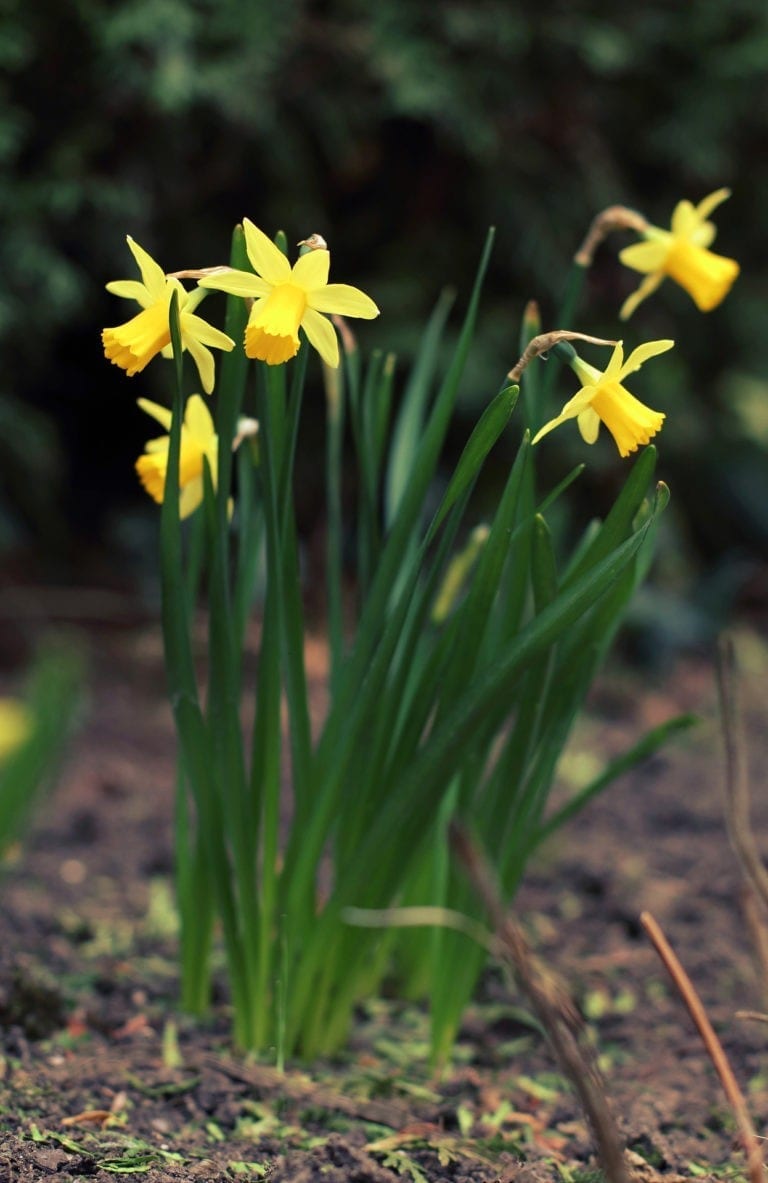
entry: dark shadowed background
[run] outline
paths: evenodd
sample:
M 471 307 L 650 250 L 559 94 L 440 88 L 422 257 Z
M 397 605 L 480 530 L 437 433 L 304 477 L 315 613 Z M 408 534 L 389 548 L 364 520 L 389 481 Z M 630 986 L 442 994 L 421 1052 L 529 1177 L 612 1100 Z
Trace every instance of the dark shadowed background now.
M 660 473 L 674 489 L 657 575 L 659 595 L 650 612 L 672 617 L 691 598 L 719 618 L 735 600 L 763 603 L 768 545 L 768 339 L 764 312 L 768 174 L 768 11 L 761 0 L 630 6 L 551 0 L 525 5 L 502 0 L 461 0 L 432 4 L 403 0 L 254 0 L 42 0 L 26 4 L 2 5 L 0 141 L 3 229 L 0 239 L 0 545 L 8 580 L 17 567 L 36 578 L 67 578 L 91 569 L 116 580 L 155 568 L 155 507 L 143 496 L 132 468 L 147 431 L 136 397 L 167 398 L 169 367 L 159 359 L 131 381 L 102 358 L 99 329 L 126 320 L 136 309 L 104 292 L 106 281 L 135 275 L 124 237 L 128 232 L 169 269 L 226 262 L 232 225 L 245 214 L 270 233 L 283 227 L 291 243 L 319 230 L 332 247 L 332 279 L 356 284 L 375 296 L 383 315 L 359 328 L 361 346 L 395 349 L 403 372 L 433 301 L 446 283 L 466 297 L 487 226 L 499 229 L 476 347 L 461 399 L 468 417 L 476 414 L 516 359 L 521 309 L 535 296 L 549 328 L 572 255 L 596 211 L 615 202 L 637 206 L 653 221 L 666 226 L 675 202 L 730 185 L 734 197 L 717 212 L 718 250 L 741 260 L 742 274 L 725 304 L 705 316 L 670 282 L 637 312 L 623 333 L 628 344 L 671 335 L 679 345 L 644 371 L 640 395 L 669 416 L 662 436 Z M 625 471 L 608 440 L 588 450 L 573 427 L 553 435 L 543 461 L 556 474 L 577 458 L 590 463 L 578 495 L 584 515 L 603 509 Z M 619 264 L 616 251 L 631 239 L 617 236 L 600 249 L 576 329 L 614 337 L 620 303 L 639 279 Z M 316 468 L 324 417 L 318 365 L 302 441 L 303 529 L 308 537 L 318 524 Z M 222 323 L 214 295 L 204 314 Z M 558 404 L 573 391 L 566 381 L 558 385 Z

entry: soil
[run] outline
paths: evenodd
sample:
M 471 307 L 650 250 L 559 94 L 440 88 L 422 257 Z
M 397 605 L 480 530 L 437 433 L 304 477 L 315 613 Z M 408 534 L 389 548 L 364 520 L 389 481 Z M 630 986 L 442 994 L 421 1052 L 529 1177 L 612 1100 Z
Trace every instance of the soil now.
M 526 1019 L 524 1002 L 491 970 L 481 998 L 466 1016 L 453 1064 L 439 1081 L 431 1078 L 426 1058 L 427 1018 L 419 1009 L 379 1000 L 361 1011 L 350 1047 L 339 1061 L 277 1071 L 272 1062 L 241 1059 L 230 1050 L 227 1002 L 222 991 L 210 1019 L 196 1023 L 176 1010 L 175 934 L 171 887 L 174 737 L 164 693 L 161 647 L 155 624 L 126 620 L 121 627 L 90 630 L 90 701 L 60 784 L 23 849 L 11 853 L 0 888 L 0 1179 L 23 1183 L 56 1177 L 106 1183 L 129 1173 L 148 1181 L 249 1179 L 337 1183 L 477 1181 L 586 1183 L 599 1177 L 586 1121 L 543 1040 Z M 660 921 L 696 985 L 743 1088 L 759 1133 L 768 1117 L 766 1027 L 736 1013 L 764 1006 L 740 903 L 740 875 L 724 830 L 720 792 L 722 773 L 711 662 L 698 656 L 654 677 L 613 671 L 597 687 L 565 761 L 565 777 L 582 784 L 594 764 L 632 744 L 643 730 L 680 711 L 698 711 L 702 723 L 612 788 L 550 843 L 532 867 L 515 907 L 539 955 L 564 979 L 586 1021 L 634 1172 L 641 1178 L 744 1176 L 743 1156 L 726 1102 L 699 1038 L 638 922 L 646 908 Z M 742 637 L 753 767 L 760 768 L 766 752 L 768 657 L 756 635 Z M 322 648 L 318 641 L 310 647 L 318 702 L 322 699 Z M 768 803 L 756 800 L 754 827 L 766 835 Z

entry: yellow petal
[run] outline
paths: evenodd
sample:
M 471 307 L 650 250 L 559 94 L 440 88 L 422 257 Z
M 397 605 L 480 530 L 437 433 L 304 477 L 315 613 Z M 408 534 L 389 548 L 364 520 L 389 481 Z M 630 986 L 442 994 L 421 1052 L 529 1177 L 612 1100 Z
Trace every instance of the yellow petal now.
M 198 285 L 194 290 L 188 291 L 181 285 L 184 292 L 184 300 L 183 309 L 185 313 L 192 313 L 206 297 L 207 292 Z
M 581 435 L 585 442 L 591 445 L 595 443 L 598 438 L 601 420 L 592 407 L 586 407 L 577 417 L 577 424 Z
M 127 243 L 139 267 L 143 282 L 153 299 L 157 300 L 163 297 L 166 287 L 166 276 L 159 264 L 137 243 L 129 236 L 127 236 Z
M 183 337 L 193 336 L 200 343 L 227 351 L 231 351 L 234 347 L 235 343 L 230 337 L 201 318 L 185 311 L 181 317 L 181 325 Z
M 641 283 L 637 290 L 626 299 L 620 311 L 620 319 L 625 320 L 629 318 L 639 305 L 659 287 L 664 278 L 663 272 L 659 272 L 647 276 Z
M 562 414 L 552 419 L 541 428 L 531 441 L 532 445 L 536 445 L 545 436 L 562 424 L 570 420 L 573 416 Z
M 671 230 L 673 235 L 687 237 L 694 231 L 701 219 L 691 202 L 687 200 L 681 200 L 674 209 L 671 221 Z
M 697 216 L 700 221 L 705 221 L 716 208 L 731 196 L 731 190 L 727 188 L 721 188 L 705 197 L 696 207 L 696 212 Z
M 137 405 L 146 413 L 152 417 L 164 427 L 166 431 L 170 431 L 172 419 L 172 414 L 171 410 L 144 398 L 137 399 Z
M 213 488 L 216 489 L 217 485 L 218 467 L 218 438 L 214 434 L 209 441 L 208 445 L 205 450 L 205 459 L 208 465 L 210 471 Z
M 154 303 L 154 299 L 144 284 L 136 280 L 123 280 L 121 281 L 112 281 L 106 284 L 106 290 L 119 297 L 136 300 L 144 309 Z
M 189 482 L 180 490 L 179 505 L 180 518 L 183 520 L 190 516 L 202 503 L 204 494 L 204 484 L 203 477 L 201 476 Z
M 200 395 L 194 394 L 189 397 L 186 405 L 184 417 L 184 425 L 190 436 L 205 450 L 210 446 L 212 440 L 215 436 L 215 430 L 213 420 L 207 405 Z
M 699 224 L 690 236 L 690 241 L 697 246 L 704 248 L 708 248 L 716 238 L 716 228 L 713 222 L 704 222 Z
M 613 351 L 607 366 L 603 374 L 603 379 L 609 379 L 618 376 L 622 368 L 624 357 L 622 341 L 618 341 Z
M 216 275 L 204 277 L 198 281 L 199 288 L 217 290 L 245 298 L 258 298 L 266 295 L 271 291 L 272 285 L 265 280 L 251 273 L 237 270 L 232 270 Z
M 289 281 L 291 269 L 287 259 L 271 239 L 248 219 L 244 217 L 243 224 L 248 256 L 257 273 L 272 286 Z
M 668 252 L 670 243 L 666 241 L 653 240 L 636 243 L 623 249 L 619 254 L 621 262 L 632 269 L 642 273 L 656 272 L 662 268 Z
M 308 294 L 322 288 L 326 287 L 328 279 L 330 260 L 330 253 L 326 250 L 318 249 L 309 251 L 298 259 L 293 268 L 291 277 L 292 281 L 303 288 Z
M 324 316 L 310 308 L 306 308 L 301 324 L 312 346 L 317 350 L 325 364 L 332 368 L 337 368 L 339 364 L 339 351 L 337 335 L 331 322 Z
M 209 394 L 213 391 L 215 379 L 215 364 L 213 356 L 208 348 L 193 337 L 186 337 L 184 343 L 196 365 L 204 393 Z
M 311 293 L 308 297 L 308 306 L 318 312 L 368 319 L 372 319 L 379 315 L 379 310 L 373 300 L 360 290 L 352 286 L 343 284 L 330 284 L 319 291 Z
M 649 342 L 635 348 L 622 366 L 618 375 L 619 382 L 630 374 L 637 371 L 646 361 L 671 349 L 675 345 L 673 340 L 662 339 L 657 341 Z
M 532 444 L 537 444 L 543 437 L 562 424 L 577 417 L 589 406 L 597 387 L 591 386 L 585 386 L 565 404 L 560 414 L 543 426 L 532 440 Z

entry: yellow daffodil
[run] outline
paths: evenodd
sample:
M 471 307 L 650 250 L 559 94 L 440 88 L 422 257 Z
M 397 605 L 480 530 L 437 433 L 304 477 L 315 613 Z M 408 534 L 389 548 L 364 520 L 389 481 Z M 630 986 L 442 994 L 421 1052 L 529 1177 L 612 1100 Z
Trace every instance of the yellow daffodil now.
M 620 314 L 622 319 L 627 319 L 642 301 L 655 291 L 666 277 L 672 278 L 687 291 L 701 311 L 710 311 L 724 299 L 739 273 L 739 265 L 735 260 L 716 254 L 708 249 L 716 236 L 716 227 L 707 219 L 715 208 L 730 196 L 729 189 L 720 189 L 702 200 L 696 207 L 688 200 L 680 201 L 674 210 L 669 231 L 650 225 L 643 232 L 645 241 L 631 245 L 620 252 L 620 259 L 626 266 L 646 275 L 639 288 L 625 301 Z
M 32 721 L 27 708 L 17 700 L 3 697 L 0 701 L 0 762 L 3 761 L 25 742 L 31 733 Z
M 228 351 L 235 347 L 232 339 L 196 315 L 194 311 L 205 293 L 198 289 L 188 293 L 179 280 L 167 276 L 149 254 L 128 236 L 127 242 L 140 270 L 141 280 L 120 280 L 107 284 L 107 290 L 120 297 L 137 300 L 143 310 L 126 323 L 116 327 L 104 329 L 102 333 L 105 355 L 110 361 L 125 370 L 129 377 L 141 371 L 157 353 L 171 357 L 169 313 L 171 299 L 174 291 L 178 293 L 182 349 L 188 349 L 196 364 L 205 393 L 211 393 L 214 385 L 214 361 L 208 345 Z
M 577 357 L 569 364 L 582 382 L 582 388 L 564 407 L 560 414 L 541 429 L 533 440 L 534 444 L 562 423 L 575 417 L 583 439 L 590 444 L 596 441 L 602 421 L 613 436 L 622 458 L 634 452 L 640 444 L 646 444 L 661 428 L 666 415 L 650 409 L 632 395 L 621 383 L 626 376 L 638 370 L 648 359 L 672 348 L 674 341 L 660 340 L 642 345 L 635 349 L 625 362 L 622 342 L 618 342 L 604 373 Z
M 185 518 L 192 514 L 202 502 L 204 494 L 204 458 L 208 462 L 215 489 L 217 475 L 218 441 L 211 415 L 205 402 L 199 394 L 193 394 L 187 401 L 181 435 L 179 474 L 180 496 L 180 518 Z M 136 461 L 136 469 L 143 486 L 156 502 L 162 503 L 165 489 L 170 438 L 166 435 L 150 440 L 145 446 L 145 453 Z M 171 410 L 141 398 L 137 405 L 170 432 Z
M 247 218 L 243 223 L 248 256 L 256 274 L 234 270 L 229 270 L 202 278 L 199 286 L 219 290 L 254 300 L 245 334 L 245 353 L 272 366 L 284 363 L 296 355 L 299 348 L 299 328 L 303 329 L 312 345 L 327 365 L 336 368 L 339 363 L 339 351 L 335 328 L 324 313 L 371 319 L 380 313 L 375 303 L 359 289 L 345 284 L 328 284 L 330 253 L 325 248 L 311 249 L 292 266 L 274 243 Z

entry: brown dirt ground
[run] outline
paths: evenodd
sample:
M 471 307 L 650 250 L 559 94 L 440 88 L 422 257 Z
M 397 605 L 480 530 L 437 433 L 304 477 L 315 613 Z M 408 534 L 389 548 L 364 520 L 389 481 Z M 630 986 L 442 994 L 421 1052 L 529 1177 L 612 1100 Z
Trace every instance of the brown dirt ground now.
M 425 1059 L 426 1020 L 414 1009 L 377 1001 L 363 1013 L 345 1058 L 279 1076 L 269 1063 L 244 1062 L 230 1054 L 225 1001 L 199 1026 L 175 1011 L 174 936 L 170 897 L 173 742 L 157 629 L 139 621 L 90 631 L 91 676 L 88 708 L 62 780 L 23 852 L 17 852 L 3 875 L 0 931 L 0 1179 L 23 1183 L 57 1177 L 106 1183 L 123 1174 L 159 1181 L 255 1179 L 315 1183 L 469 1180 L 584 1183 L 597 1177 L 584 1118 L 540 1038 L 519 1018 L 520 1003 L 492 972 L 483 998 L 467 1015 L 453 1067 L 440 1082 L 430 1079 Z M 727 1106 L 705 1053 L 637 921 L 642 908 L 655 913 L 694 980 L 748 1097 L 759 1133 L 768 1119 L 768 1065 L 765 1027 L 736 1016 L 738 1010 L 763 1006 L 739 905 L 740 878 L 724 832 L 719 795 L 721 771 L 711 664 L 699 657 L 654 680 L 614 672 L 601 682 L 574 739 L 564 772 L 576 782 L 588 778 L 590 761 L 622 750 L 646 728 L 683 709 L 701 712 L 702 724 L 611 790 L 550 844 L 530 872 L 517 907 L 540 954 L 564 977 L 585 1016 L 636 1171 L 645 1176 L 743 1176 L 743 1162 Z M 743 637 L 753 766 L 759 769 L 766 754 L 768 651 L 753 633 Z M 320 648 L 310 647 L 318 700 L 322 697 Z M 768 802 L 755 802 L 755 827 L 766 835 Z M 167 1066 L 175 1034 L 181 1065 Z

